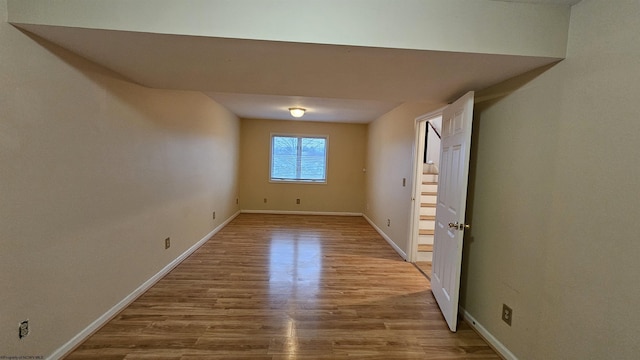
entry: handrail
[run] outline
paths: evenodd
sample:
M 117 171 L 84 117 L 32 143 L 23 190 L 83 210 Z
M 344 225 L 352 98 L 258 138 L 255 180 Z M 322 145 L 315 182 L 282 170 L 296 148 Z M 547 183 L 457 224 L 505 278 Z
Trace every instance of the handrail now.
M 424 153 L 423 163 L 427 163 L 427 159 L 428 139 L 429 128 L 427 126 L 425 133 Z M 431 128 L 437 136 L 440 140 L 441 138 L 441 136 L 437 130 L 430 121 L 427 121 L 427 123 Z
M 441 139 L 441 136 L 437 130 L 430 121 L 426 121 L 433 130 L 438 137 L 439 138 Z

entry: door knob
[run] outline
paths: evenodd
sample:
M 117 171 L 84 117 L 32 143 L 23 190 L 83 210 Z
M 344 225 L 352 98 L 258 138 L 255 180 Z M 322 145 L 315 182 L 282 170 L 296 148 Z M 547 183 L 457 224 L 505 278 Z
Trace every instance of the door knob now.
M 454 222 L 450 222 L 449 224 L 448 222 L 448 227 L 451 228 L 459 230 L 469 229 L 470 227 L 470 225 L 466 224 L 461 224 L 457 222 L 453 223 Z

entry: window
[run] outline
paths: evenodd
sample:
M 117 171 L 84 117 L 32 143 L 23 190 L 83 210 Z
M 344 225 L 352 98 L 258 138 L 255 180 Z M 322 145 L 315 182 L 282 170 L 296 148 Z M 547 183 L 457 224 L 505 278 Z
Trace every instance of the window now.
M 270 177 L 271 181 L 315 182 L 320 183 L 326 183 L 326 170 L 327 136 L 303 136 L 281 135 L 272 135 L 271 148 L 271 162 Z

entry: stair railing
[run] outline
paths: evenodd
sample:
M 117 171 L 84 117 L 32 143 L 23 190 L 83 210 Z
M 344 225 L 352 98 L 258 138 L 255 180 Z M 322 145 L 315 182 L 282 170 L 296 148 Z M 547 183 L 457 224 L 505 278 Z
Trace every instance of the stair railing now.
M 441 139 L 441 135 L 430 121 L 427 121 L 427 125 L 425 133 L 424 155 L 423 159 L 423 163 L 427 164 L 427 156 L 428 142 L 430 127 L 435 134 L 436 134 L 439 139 Z

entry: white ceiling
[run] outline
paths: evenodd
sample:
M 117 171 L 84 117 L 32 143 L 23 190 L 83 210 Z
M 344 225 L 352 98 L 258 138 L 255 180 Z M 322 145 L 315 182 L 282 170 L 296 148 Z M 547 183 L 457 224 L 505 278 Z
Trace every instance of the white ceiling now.
M 522 73 L 559 60 L 555 58 L 362 47 L 173 35 L 36 25 L 18 25 L 24 29 L 106 67 L 141 85 L 157 88 L 201 91 L 243 118 L 293 119 L 287 112 L 288 107 L 299 106 L 309 109 L 303 120 L 368 123 L 404 102 L 417 101 L 432 104 L 434 108 L 441 106 L 470 90 L 479 90 Z M 517 1 L 571 4 L 576 0 L 510 0 Z
M 401 104 L 401 102 L 326 98 L 292 96 L 238 94 L 208 92 L 207 95 L 233 112 L 240 117 L 251 119 L 273 119 L 290 120 L 294 119 L 288 114 L 288 109 L 292 107 L 301 107 L 307 110 L 303 118 L 306 121 L 326 121 L 360 123 L 367 123 Z

